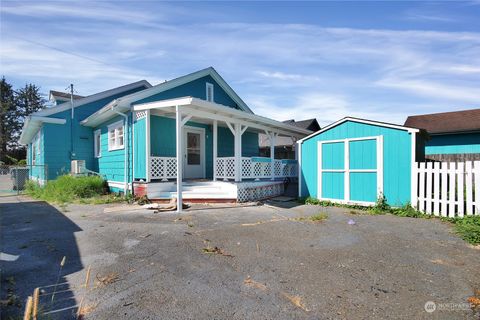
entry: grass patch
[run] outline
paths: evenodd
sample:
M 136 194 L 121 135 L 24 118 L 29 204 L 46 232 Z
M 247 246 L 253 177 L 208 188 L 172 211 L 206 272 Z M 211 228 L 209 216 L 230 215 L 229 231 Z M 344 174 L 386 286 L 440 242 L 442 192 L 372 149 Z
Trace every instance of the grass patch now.
M 300 217 L 295 220 L 300 221 L 305 221 L 316 222 L 320 222 L 325 220 L 328 218 L 328 214 L 324 213 L 320 213 L 305 217 Z
M 480 216 L 467 216 L 463 218 L 443 219 L 455 224 L 454 229 L 456 234 L 460 236 L 462 239 L 471 244 L 476 245 L 480 244 Z
M 108 187 L 105 180 L 98 176 L 75 177 L 68 175 L 63 175 L 56 179 L 57 180 L 48 181 L 45 186 L 41 186 L 37 183 L 33 181 L 28 181 L 26 185 L 26 193 L 33 198 L 43 200 L 52 203 L 57 203 L 61 205 L 68 203 L 97 204 L 111 203 L 125 201 L 125 197 L 113 194 L 108 194 Z

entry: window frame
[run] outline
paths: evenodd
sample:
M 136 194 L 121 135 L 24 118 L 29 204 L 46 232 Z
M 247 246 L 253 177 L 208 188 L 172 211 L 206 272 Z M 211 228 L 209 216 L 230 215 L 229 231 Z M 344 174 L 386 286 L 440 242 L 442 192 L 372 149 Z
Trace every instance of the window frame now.
M 120 150 L 125 148 L 125 127 L 124 122 L 125 121 L 121 120 L 107 126 L 108 130 L 107 133 L 108 147 L 108 151 Z M 120 134 L 118 133 L 121 129 L 122 131 L 122 135 L 121 133 L 122 140 L 122 144 L 117 144 L 120 139 Z M 113 138 L 111 137 L 111 133 L 113 130 Z
M 206 82 L 206 101 L 214 103 L 214 85 L 212 83 Z M 209 100 L 209 89 L 211 89 L 211 100 Z
M 94 157 L 97 158 L 101 158 L 102 154 L 101 153 L 101 129 L 98 129 L 94 131 Z M 98 141 L 97 139 L 98 136 Z

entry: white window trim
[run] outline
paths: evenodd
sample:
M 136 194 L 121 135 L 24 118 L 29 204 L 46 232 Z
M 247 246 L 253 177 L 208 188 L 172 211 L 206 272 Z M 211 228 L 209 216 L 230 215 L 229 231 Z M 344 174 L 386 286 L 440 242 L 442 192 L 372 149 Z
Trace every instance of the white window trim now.
M 377 198 L 383 194 L 383 136 L 378 136 L 342 139 L 323 141 L 318 141 L 317 148 L 317 198 L 320 200 L 325 200 L 337 203 L 348 204 L 371 205 L 375 204 L 375 202 L 356 201 L 350 199 L 350 173 L 357 172 L 375 172 L 377 175 Z M 350 142 L 355 141 L 363 141 L 366 140 L 376 140 L 377 164 L 376 169 L 350 169 L 350 163 L 349 150 Z M 322 197 L 322 172 L 340 172 L 344 173 L 344 199 L 331 199 Z M 344 169 L 326 169 L 322 168 L 322 148 L 323 144 L 328 144 L 331 143 L 344 143 Z
M 213 102 L 214 102 L 214 85 L 212 83 L 206 82 L 206 101 Z M 211 100 L 208 100 L 208 95 L 209 97 L 208 93 L 210 87 L 211 91 Z
M 98 129 L 94 131 L 94 154 L 95 158 L 101 158 L 101 129 Z M 97 144 L 97 136 L 100 136 L 99 144 Z
M 125 121 L 121 120 L 107 126 L 108 129 L 107 134 L 108 150 L 111 151 L 124 149 L 125 145 L 125 133 L 124 122 Z M 117 135 L 117 129 L 119 128 L 122 127 L 123 129 L 123 144 L 121 145 L 116 145 L 117 138 L 116 133 Z M 114 141 L 115 141 L 115 145 L 111 145 L 110 140 L 110 131 L 114 129 L 115 134 Z

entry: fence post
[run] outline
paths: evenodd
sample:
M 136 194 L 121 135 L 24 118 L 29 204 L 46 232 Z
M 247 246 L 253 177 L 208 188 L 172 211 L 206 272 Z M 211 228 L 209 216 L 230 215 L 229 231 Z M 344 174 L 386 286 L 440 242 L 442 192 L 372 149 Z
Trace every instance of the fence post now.
M 441 166 L 441 215 L 445 218 L 448 214 L 448 167 L 448 163 L 442 161 Z
M 452 218 L 455 217 L 455 209 L 456 197 L 455 193 L 456 181 L 456 163 L 454 162 L 450 162 L 449 165 L 449 211 L 448 216 Z
M 440 214 L 440 191 L 439 193 L 440 185 L 440 166 L 439 168 L 440 162 L 436 162 L 432 165 L 434 166 L 433 171 L 434 177 L 433 183 L 434 188 L 433 193 L 434 203 L 434 207 L 433 212 L 436 217 Z
M 419 168 L 420 178 L 419 189 L 419 211 L 424 212 L 425 212 L 425 183 L 426 177 L 425 162 L 421 162 Z
M 476 214 L 480 215 L 480 161 L 475 161 L 474 164 L 474 178 L 475 202 L 475 214 Z
M 465 164 L 465 176 L 466 182 L 465 180 L 466 192 L 466 214 L 468 215 L 472 215 L 473 213 L 473 203 L 472 198 L 473 198 L 472 177 L 472 162 L 468 160 Z
M 458 162 L 458 172 L 457 170 L 458 178 L 458 182 L 457 186 L 458 192 L 458 208 L 457 210 L 459 218 L 464 216 L 464 167 L 464 163 L 460 162 L 459 164 Z

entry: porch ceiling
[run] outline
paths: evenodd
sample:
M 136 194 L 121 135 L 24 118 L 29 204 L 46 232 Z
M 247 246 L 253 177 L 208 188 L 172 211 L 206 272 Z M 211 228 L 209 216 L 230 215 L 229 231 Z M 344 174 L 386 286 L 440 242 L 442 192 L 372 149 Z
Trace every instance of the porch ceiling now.
M 135 105 L 132 110 L 136 111 L 151 110 L 152 114 L 175 118 L 175 109 L 178 105 L 183 115 L 192 116 L 191 121 L 208 124 L 212 124 L 214 120 L 222 122 L 237 123 L 247 126 L 249 131 L 266 132 L 264 131 L 274 132 L 280 135 L 289 136 L 300 138 L 312 133 L 311 131 L 293 126 L 285 123 L 231 108 L 231 107 L 205 101 L 201 99 L 190 97 L 184 97 L 175 99 L 158 101 L 150 103 Z

